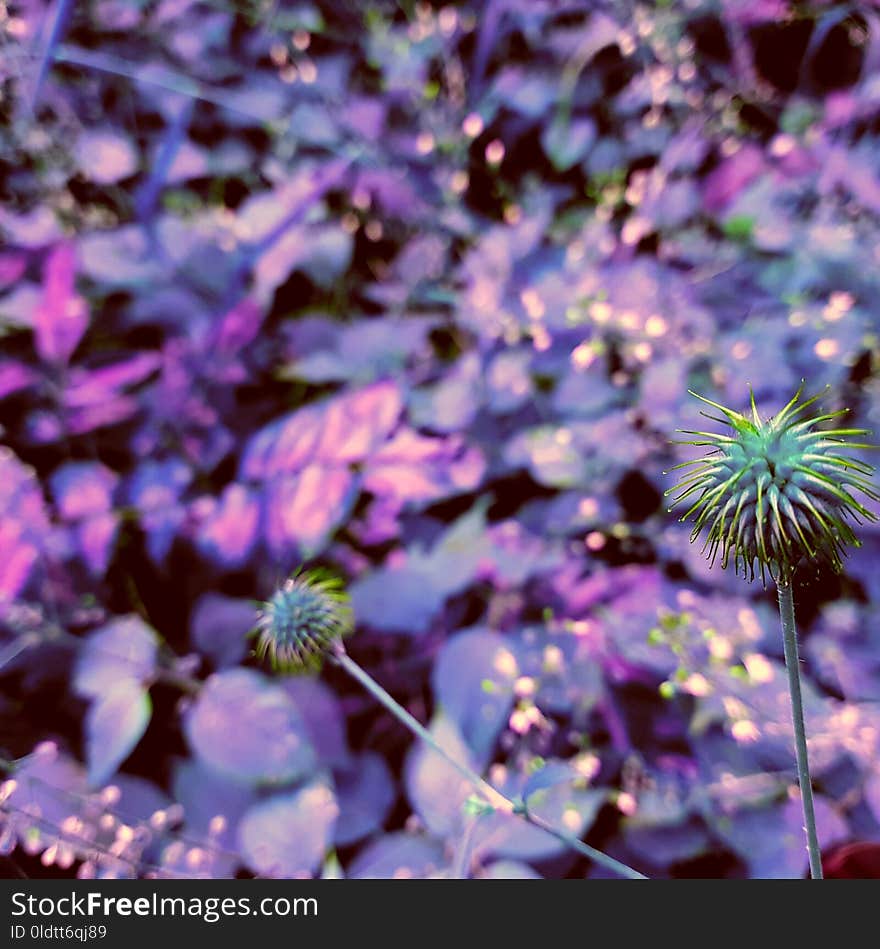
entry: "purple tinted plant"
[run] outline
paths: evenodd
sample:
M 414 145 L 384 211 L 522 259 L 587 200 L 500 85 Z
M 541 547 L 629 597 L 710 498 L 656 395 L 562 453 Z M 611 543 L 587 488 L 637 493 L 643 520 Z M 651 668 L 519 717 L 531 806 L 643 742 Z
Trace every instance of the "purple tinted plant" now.
M 804 559 L 822 559 L 839 572 L 846 546 L 861 546 L 848 521 L 877 520 L 851 493 L 855 489 L 876 502 L 880 497 L 869 482 L 872 467 L 840 451 L 876 447 L 847 439 L 870 434 L 866 429 L 816 427 L 847 413 L 848 409 L 807 416 L 803 414 L 823 393 L 801 401 L 804 384 L 777 414 L 762 420 L 751 395 L 751 418 L 692 392 L 694 396 L 722 413 L 723 417 L 700 413 L 731 428 L 732 434 L 679 430 L 696 438 L 681 444 L 708 447 L 707 456 L 674 466 L 678 469 L 693 468 L 667 495 L 677 493 L 672 508 L 696 497 L 680 520 L 696 517 L 690 541 L 695 542 L 705 530 L 703 550 L 713 564 L 720 551 L 722 568 L 733 561 L 736 572 L 754 580 L 756 563 L 766 586 L 766 572 L 776 582 L 794 729 L 799 777 L 812 878 L 822 879 L 822 865 L 814 810 L 803 711 L 792 581 L 796 567 Z
M 274 667 L 279 671 L 294 672 L 312 670 L 319 664 L 323 653 L 360 684 L 412 733 L 456 770 L 478 793 L 468 804 L 474 816 L 496 812 L 516 815 L 564 843 L 572 849 L 618 875 L 631 879 L 645 879 L 643 874 L 556 828 L 529 810 L 524 799 L 514 800 L 499 791 L 440 744 L 433 735 L 347 654 L 342 641 L 344 635 L 351 630 L 353 619 L 348 597 L 340 580 L 321 571 L 297 573 L 286 581 L 262 608 L 256 629 L 258 656 L 270 656 Z
M 255 596 L 300 561 L 333 562 L 346 576 L 369 669 L 456 759 L 576 837 L 600 819 L 607 851 L 655 876 L 700 873 L 757 876 L 802 873 L 807 854 L 773 826 L 798 829 L 801 805 L 767 763 L 786 762 L 787 677 L 765 648 L 766 616 L 733 571 L 711 570 L 680 525 L 658 516 L 655 451 L 682 416 L 688 377 L 737 378 L 748 364 L 759 404 L 784 405 L 801 376 L 857 390 L 867 419 L 880 413 L 876 358 L 877 220 L 875 20 L 826 3 L 798 3 L 798 25 L 812 34 L 783 84 L 767 65 L 767 32 L 779 20 L 779 1 L 584 5 L 574 18 L 536 0 L 496 0 L 487 5 L 301 2 L 279 11 L 248 3 L 78 4 L 21 0 L 0 24 L 0 74 L 4 79 L 4 155 L 9 154 L 0 232 L 0 751 L 14 763 L 43 740 L 80 740 L 83 786 L 153 773 L 197 842 L 138 857 L 124 872 L 372 875 L 578 873 L 557 842 L 511 814 L 462 818 L 471 785 L 367 696 L 333 695 L 346 676 L 270 678 L 245 667 Z M 809 632 L 810 677 L 803 682 L 820 838 L 862 835 L 869 812 L 880 821 L 877 603 L 876 533 L 842 521 L 869 548 L 849 568 L 842 596 Z M 784 492 L 817 559 L 825 529 L 808 508 Z M 762 80 L 773 110 L 743 109 L 735 93 Z M 220 814 L 224 854 L 210 861 L 201 842 Z M 769 567 L 736 553 L 736 535 L 728 557 L 747 577 Z M 564 777 L 538 801 L 528 793 L 551 767 Z M 390 727 L 372 750 L 346 747 L 347 729 L 366 741 Z M 23 815 L 17 848 L 35 845 Z M 295 626 L 280 654 L 296 662 Z M 767 555 L 777 543 L 768 506 Z M 339 822 L 324 783 L 332 775 Z M 431 722 L 417 709 L 430 693 Z

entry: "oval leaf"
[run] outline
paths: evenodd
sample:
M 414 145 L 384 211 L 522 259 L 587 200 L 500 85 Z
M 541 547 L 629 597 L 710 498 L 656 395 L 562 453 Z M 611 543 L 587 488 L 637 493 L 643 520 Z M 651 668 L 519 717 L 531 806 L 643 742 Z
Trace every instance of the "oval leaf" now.
M 457 635 L 445 644 L 434 667 L 433 686 L 436 697 L 444 712 L 456 725 L 478 761 L 487 762 L 499 733 L 507 721 L 513 699 L 513 685 L 519 673 L 517 660 L 502 635 L 484 630 L 472 630 Z
M 217 773 L 243 783 L 274 784 L 296 780 L 309 773 L 315 765 L 315 756 L 303 722 L 292 700 L 282 688 L 272 685 L 261 674 L 245 669 L 236 669 L 212 676 L 206 683 L 185 720 L 185 731 L 191 747 L 202 762 Z
M 408 757 L 405 772 L 406 789 L 411 803 L 428 828 L 439 836 L 451 835 L 461 828 L 463 804 L 476 789 L 443 757 L 429 747 L 418 743 Z M 441 747 L 455 759 L 473 768 L 468 748 L 453 721 L 439 713 L 431 723 L 430 732 Z
M 435 839 L 417 836 L 401 831 L 382 837 L 366 846 L 351 863 L 347 878 L 374 879 L 387 879 L 426 878 L 440 871 L 446 863 L 442 844 Z
M 93 702 L 86 717 L 86 751 L 89 784 L 94 787 L 103 784 L 129 755 L 145 732 L 151 716 L 152 706 L 148 692 L 137 682 L 129 679 L 118 683 L 105 694 Z
M 74 690 L 82 696 L 101 698 L 122 681 L 137 683 L 147 682 L 154 675 L 156 667 L 157 639 L 155 631 L 134 614 L 116 619 L 90 634 L 85 641 L 80 653 L 74 677 Z
M 380 828 L 395 800 L 396 792 L 391 774 L 383 758 L 373 753 L 366 753 L 357 760 L 354 767 L 337 776 L 337 792 L 340 808 L 340 816 L 336 826 L 335 843 L 340 847 L 349 845 Z
M 295 792 L 274 796 L 253 806 L 244 816 L 239 827 L 239 844 L 246 862 L 252 871 L 263 877 L 288 878 L 311 876 L 321 864 L 331 840 L 338 809 L 333 793 L 323 783 L 315 783 Z

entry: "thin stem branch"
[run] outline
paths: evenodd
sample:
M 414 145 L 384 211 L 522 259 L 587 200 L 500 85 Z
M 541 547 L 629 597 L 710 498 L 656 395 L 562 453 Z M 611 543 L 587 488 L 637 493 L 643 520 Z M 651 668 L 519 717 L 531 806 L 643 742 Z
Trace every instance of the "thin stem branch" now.
M 783 635 L 785 661 L 788 678 L 796 751 L 798 776 L 802 801 L 807 839 L 811 877 L 815 879 L 823 879 L 821 855 L 816 826 L 802 701 L 797 636 L 792 588 L 790 579 L 781 579 L 777 585 L 778 599 Z
M 392 714 L 429 747 L 442 757 L 485 797 L 488 803 L 497 811 L 518 816 L 528 823 L 548 833 L 568 847 L 618 875 L 630 879 L 648 879 L 644 875 L 625 864 L 590 846 L 579 839 L 558 829 L 542 818 L 528 811 L 524 802 L 514 801 L 495 788 L 470 768 L 455 758 L 436 741 L 435 737 L 348 655 L 340 643 L 332 654 L 333 661 L 357 681 Z

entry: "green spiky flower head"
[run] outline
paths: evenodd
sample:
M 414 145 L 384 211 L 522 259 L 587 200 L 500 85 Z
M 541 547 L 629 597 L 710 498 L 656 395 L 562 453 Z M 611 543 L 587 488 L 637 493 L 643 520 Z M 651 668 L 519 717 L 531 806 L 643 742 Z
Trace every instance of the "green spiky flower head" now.
M 709 448 L 706 456 L 674 467 L 691 469 L 667 495 L 678 492 L 671 509 L 687 501 L 690 505 L 680 519 L 695 518 L 691 542 L 705 532 L 703 551 L 713 564 L 720 553 L 722 568 L 732 560 L 736 571 L 754 580 L 757 568 L 766 583 L 766 571 L 777 580 L 787 580 L 801 558 L 822 559 L 839 572 L 847 546 L 860 546 L 850 523 L 878 519 L 851 494 L 854 490 L 875 501 L 880 500 L 869 479 L 873 469 L 865 463 L 841 453 L 847 449 L 876 447 L 850 439 L 870 434 L 866 429 L 818 427 L 846 413 L 847 409 L 821 414 L 803 414 L 823 393 L 802 401 L 803 383 L 794 396 L 776 415 L 762 421 L 751 396 L 751 418 L 690 392 L 724 416 L 701 414 L 730 428 L 726 434 L 685 430 L 696 439 L 679 443 Z
M 252 633 L 257 639 L 255 653 L 262 659 L 268 656 L 274 669 L 286 672 L 307 672 L 319 669 L 326 652 L 350 633 L 353 627 L 353 616 L 348 596 L 341 579 L 321 570 L 294 573 L 261 607 L 256 625 Z

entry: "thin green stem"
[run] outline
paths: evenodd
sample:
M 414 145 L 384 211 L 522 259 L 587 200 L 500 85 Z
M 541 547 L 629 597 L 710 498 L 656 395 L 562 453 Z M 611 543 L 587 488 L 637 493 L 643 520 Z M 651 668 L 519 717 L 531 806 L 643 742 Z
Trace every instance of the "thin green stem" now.
M 792 587 L 790 578 L 779 580 L 777 587 L 779 608 L 783 634 L 785 662 L 787 671 L 796 749 L 797 766 L 807 839 L 811 877 L 815 879 L 823 879 L 821 855 L 816 826 L 811 780 L 810 776 L 801 690 L 798 647 Z
M 523 802 L 516 802 L 492 786 L 469 767 L 456 759 L 440 745 L 431 733 L 402 706 L 346 653 L 340 642 L 332 654 L 333 661 L 357 681 L 394 716 L 430 748 L 442 757 L 482 794 L 494 809 L 503 813 L 515 814 L 528 823 L 545 831 L 570 848 L 616 874 L 629 879 L 647 879 L 644 875 L 625 864 L 590 846 L 579 839 L 560 830 L 540 817 L 529 812 Z

